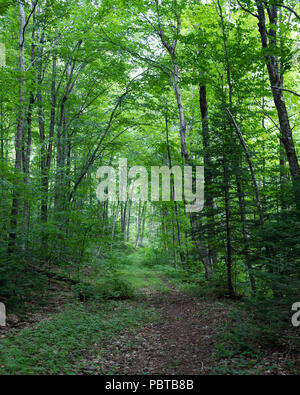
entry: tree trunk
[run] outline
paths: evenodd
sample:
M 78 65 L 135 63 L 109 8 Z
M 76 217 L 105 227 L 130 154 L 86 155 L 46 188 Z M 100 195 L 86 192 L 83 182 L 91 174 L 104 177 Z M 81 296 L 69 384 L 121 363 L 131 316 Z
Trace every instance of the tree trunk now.
M 238 179 L 236 180 L 237 186 L 237 190 L 239 202 L 240 213 L 242 225 L 243 248 L 244 249 L 245 261 L 246 266 L 249 277 L 251 287 L 252 295 L 256 295 L 256 284 L 255 279 L 252 273 L 251 272 L 252 267 L 251 263 L 251 259 L 248 240 L 248 237 L 246 229 L 246 215 L 245 208 L 244 195 L 243 191 L 242 186 L 238 177 L 235 177 Z
M 20 73 L 19 88 L 19 98 L 20 108 L 18 117 L 17 128 L 15 143 L 15 167 L 18 179 L 19 178 L 22 172 L 23 137 L 23 134 L 25 122 L 25 78 L 24 80 L 25 62 L 24 46 L 25 36 L 25 11 L 23 2 L 19 0 L 20 33 L 19 31 L 19 69 Z M 9 235 L 8 252 L 12 254 L 15 250 L 15 246 L 17 234 L 18 218 L 20 203 L 20 194 L 21 184 L 23 181 L 23 176 L 21 180 L 17 179 L 14 183 L 13 197 L 11 214 L 10 233 Z
M 143 244 L 144 234 L 145 226 L 146 216 L 146 212 L 147 202 L 144 202 L 142 213 L 142 219 L 141 234 L 139 243 L 141 247 Z
M 276 53 L 277 45 L 277 37 L 276 29 L 278 14 L 278 8 L 276 5 L 266 6 L 271 26 L 267 33 L 265 14 L 264 3 L 259 0 L 256 0 L 256 4 L 258 12 L 258 25 L 262 46 L 265 52 L 265 58 L 267 65 L 268 74 L 274 102 L 277 112 L 280 126 L 281 138 L 286 153 L 293 184 L 296 205 L 299 211 L 300 209 L 300 170 L 297 156 L 293 139 L 292 132 L 284 99 L 282 92 L 283 82 L 283 76 L 280 74 L 278 60 Z
M 131 213 L 131 209 L 132 203 L 131 199 L 128 203 L 128 207 L 127 224 L 126 236 L 126 240 L 128 243 L 130 236 L 130 229 Z
M 214 202 L 212 189 L 213 178 L 211 173 L 213 168 L 211 159 L 210 158 L 210 154 L 208 151 L 210 147 L 209 127 L 208 118 L 208 111 L 206 89 L 206 85 L 201 85 L 199 89 L 200 105 L 202 124 L 202 136 L 204 151 L 205 182 L 205 195 L 208 229 L 207 228 L 208 250 L 208 259 L 213 268 L 215 267 L 217 259 L 216 256 L 215 247 L 213 242 L 216 233 L 215 229 L 214 206 Z
M 110 249 L 112 252 L 113 243 L 115 235 L 115 229 L 118 215 L 119 203 L 120 202 L 118 202 L 113 215 L 113 224 L 111 238 L 111 242 Z
M 224 192 L 225 204 L 226 226 L 226 253 L 227 275 L 227 284 L 230 298 L 234 296 L 234 292 L 232 282 L 232 256 L 231 237 L 230 214 L 229 186 L 228 167 L 225 158 L 224 160 L 223 168 L 224 172 Z
M 140 232 L 141 216 L 141 201 L 139 201 L 138 214 L 136 220 L 137 235 L 136 236 L 135 248 L 137 248 L 140 236 Z
M 187 149 L 186 140 L 186 123 L 184 113 L 182 98 L 179 86 L 179 75 L 178 66 L 176 62 L 176 59 L 173 55 L 173 87 L 177 103 L 179 115 L 180 125 L 180 130 L 181 150 L 181 154 L 184 160 L 188 163 L 190 160 L 189 154 Z

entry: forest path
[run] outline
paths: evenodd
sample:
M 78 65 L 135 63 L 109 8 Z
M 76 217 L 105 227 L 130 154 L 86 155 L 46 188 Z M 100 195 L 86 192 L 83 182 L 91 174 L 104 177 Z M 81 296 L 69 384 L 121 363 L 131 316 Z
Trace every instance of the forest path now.
M 207 374 L 212 370 L 214 363 L 213 353 L 217 330 L 224 325 L 226 312 L 224 306 L 214 301 L 202 298 L 195 298 L 181 291 L 163 279 L 169 293 L 161 293 L 154 290 L 152 294 L 147 289 L 147 308 L 154 308 L 160 315 L 159 322 L 149 323 L 141 328 L 133 330 L 129 328 L 118 335 L 111 344 L 105 346 L 105 354 L 99 366 L 103 373 L 124 374 L 191 374 L 195 375 Z
M 86 374 L 90 375 L 119 374 L 171 374 L 193 375 L 214 374 L 299 374 L 299 354 L 291 356 L 290 351 L 265 350 L 257 355 L 238 353 L 234 357 L 228 354 L 231 349 L 232 344 L 225 339 L 221 339 L 218 332 L 226 329 L 228 324 L 234 324 L 228 313 L 234 305 L 232 301 L 215 299 L 210 296 L 195 297 L 195 286 L 198 291 L 199 283 L 187 283 L 183 275 L 161 265 L 151 267 L 147 259 L 143 259 L 144 251 L 138 251 L 131 255 L 126 251 L 126 261 L 119 264 L 118 276 L 136 289 L 136 297 L 116 297 L 112 299 L 92 298 L 82 301 L 67 287 L 63 290 L 61 285 L 53 290 L 53 303 L 41 306 L 40 310 L 13 323 L 11 318 L 8 325 L 0 333 L 0 375 L 7 374 Z M 96 281 L 102 272 L 98 272 L 92 279 Z M 219 357 L 213 357 L 216 350 Z

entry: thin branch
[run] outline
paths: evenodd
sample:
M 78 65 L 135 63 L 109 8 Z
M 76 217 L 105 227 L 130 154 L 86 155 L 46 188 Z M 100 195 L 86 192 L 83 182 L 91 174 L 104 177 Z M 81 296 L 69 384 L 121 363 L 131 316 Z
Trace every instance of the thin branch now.
M 143 12 L 142 14 L 143 16 L 148 23 L 159 36 L 160 32 L 157 28 Z
M 88 92 L 84 101 L 80 107 L 80 108 L 70 120 L 66 125 L 66 129 L 68 129 L 74 120 L 76 119 L 89 107 L 98 99 L 101 94 L 102 94 L 109 89 L 107 88 L 106 88 L 102 90 L 94 97 L 87 103 L 87 99 L 89 98 L 91 93 L 94 86 L 88 91 Z
M 288 92 L 297 96 L 300 97 L 300 94 L 297 93 L 289 89 L 284 88 L 280 87 L 271 86 L 271 88 L 276 89 L 282 90 Z
M 44 56 L 51 51 L 58 40 L 61 36 L 62 35 L 59 35 L 53 39 L 51 45 L 50 43 L 50 48 L 34 59 L 33 60 L 28 66 L 26 70 L 27 72 L 36 61 Z
M 176 14 L 176 35 L 173 41 L 172 48 L 172 54 L 175 55 L 176 45 L 177 47 L 177 41 L 180 34 L 181 28 L 181 21 L 176 9 L 175 16 Z M 177 7 L 177 3 L 175 0 L 175 4 Z
M 282 4 L 278 4 L 277 2 L 276 6 L 284 8 L 288 10 L 296 16 L 296 18 L 300 20 L 300 17 L 295 10 L 294 10 L 290 7 Z
M 68 59 L 65 64 L 65 67 L 63 72 L 59 83 L 56 89 L 56 90 L 55 94 L 57 95 L 60 89 L 64 76 L 66 73 L 68 68 L 71 64 L 71 59 Z M 82 41 L 83 40 L 79 40 L 76 45 L 72 51 L 72 55 L 74 54 L 78 46 L 78 50 L 80 48 Z M 75 64 L 75 60 L 73 60 L 73 64 L 71 72 L 71 74 L 73 70 L 74 71 Z M 68 83 L 69 85 L 69 82 Z
M 171 74 L 172 76 L 172 71 L 168 66 L 164 65 L 161 64 L 154 60 L 147 57 L 141 55 L 137 52 L 128 48 L 124 47 L 121 43 L 117 43 L 112 40 L 103 32 L 104 36 L 103 38 L 112 44 L 119 47 L 133 56 L 147 63 L 152 65 L 154 68 L 158 68 L 159 69 L 170 78 Z
M 156 7 L 158 19 L 159 33 L 158 33 L 160 38 L 161 38 L 162 43 L 167 50 L 171 55 L 172 56 L 174 55 L 173 48 L 174 43 L 172 46 L 167 42 L 167 41 L 164 36 L 164 34 L 160 20 L 160 16 L 159 7 L 158 1 L 156 0 L 155 3 L 156 3 Z
M 281 131 L 281 130 L 277 123 L 273 120 L 273 119 L 264 109 L 259 103 L 254 94 L 251 96 L 253 97 L 255 101 L 257 106 L 259 106 L 262 110 L 264 114 L 265 115 L 269 118 L 274 125 L 279 131 L 280 133 Z
M 110 118 L 106 127 L 99 142 L 88 160 L 76 182 L 72 190 L 69 195 L 69 202 L 71 202 L 76 191 L 82 180 L 87 173 L 90 167 L 94 162 L 97 158 L 98 153 L 99 155 L 99 150 L 112 125 L 116 113 L 118 109 L 130 91 L 130 86 L 139 75 L 138 75 L 129 82 L 126 88 L 126 90 L 118 99 L 111 113 Z
M 255 192 L 256 202 L 257 208 L 259 212 L 260 219 L 262 226 L 264 223 L 264 221 L 262 209 L 259 194 L 259 190 L 254 170 L 254 166 L 249 152 L 248 148 L 241 131 L 235 119 L 229 109 L 225 108 L 228 113 L 233 123 L 238 137 L 244 150 L 249 167 L 249 168 L 251 175 L 253 185 Z
M 241 9 L 253 16 L 253 17 L 258 18 L 258 15 L 252 12 L 248 9 L 243 6 L 242 5 L 239 0 L 237 0 L 237 2 Z

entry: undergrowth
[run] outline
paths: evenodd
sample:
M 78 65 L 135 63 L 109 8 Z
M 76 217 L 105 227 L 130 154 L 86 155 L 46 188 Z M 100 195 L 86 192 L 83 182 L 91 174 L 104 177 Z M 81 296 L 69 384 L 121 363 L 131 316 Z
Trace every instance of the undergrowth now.
M 0 342 L 0 375 L 11 374 L 31 375 L 62 374 L 76 374 L 81 373 L 94 374 L 98 367 L 86 362 L 90 355 L 101 354 L 101 345 L 104 339 L 107 340 L 126 328 L 138 326 L 157 319 L 156 313 L 142 306 L 136 306 L 133 302 L 111 301 L 102 302 L 92 301 L 87 304 L 75 303 L 67 307 L 65 311 L 57 315 L 51 320 L 43 320 L 33 328 L 26 328 L 16 333 L 10 332 L 5 339 Z

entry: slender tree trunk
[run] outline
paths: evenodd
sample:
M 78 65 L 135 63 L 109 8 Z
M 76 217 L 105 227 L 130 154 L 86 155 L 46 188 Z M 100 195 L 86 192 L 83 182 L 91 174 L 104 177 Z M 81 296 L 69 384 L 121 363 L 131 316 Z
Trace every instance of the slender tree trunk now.
M 57 169 L 56 176 L 56 181 L 55 204 L 55 209 L 59 212 L 62 208 L 62 201 L 64 193 L 63 194 L 64 159 L 64 145 L 65 143 L 63 127 L 64 125 L 64 119 L 65 103 L 67 99 L 64 95 L 60 107 L 60 116 L 58 125 L 57 130 L 57 152 L 56 165 Z
M 210 147 L 209 127 L 208 118 L 208 111 L 206 89 L 206 85 L 201 85 L 199 89 L 200 105 L 202 124 L 202 136 L 204 151 L 205 180 L 205 196 L 207 216 L 207 224 L 208 228 L 207 232 L 208 244 L 208 257 L 209 261 L 212 266 L 212 270 L 215 267 L 217 259 L 216 255 L 215 248 L 213 241 L 216 233 L 215 229 L 214 206 L 214 202 L 212 189 L 212 182 L 213 178 L 211 173 L 213 168 L 211 159 L 210 158 L 210 154 L 208 151 Z
M 198 254 L 201 258 L 203 265 L 205 274 L 205 278 L 207 281 L 211 280 L 212 276 L 212 267 L 211 263 L 208 258 L 207 249 L 203 238 L 198 236 L 198 234 L 203 234 L 202 226 L 201 217 L 199 217 L 197 222 L 197 226 L 196 227 L 194 216 L 193 218 L 192 212 L 187 218 L 189 219 L 191 226 L 191 231 L 192 239 L 193 241 Z
M 127 202 L 121 202 L 121 219 L 120 217 L 121 225 L 121 231 L 123 234 L 124 235 L 124 239 L 126 239 L 126 227 L 127 209 Z
M 180 123 L 180 130 L 181 150 L 181 154 L 184 160 L 188 163 L 190 160 L 189 154 L 187 149 L 186 140 L 186 124 L 182 99 L 181 92 L 179 86 L 179 72 L 177 62 L 175 57 L 173 54 L 173 87 L 177 103 Z
M 119 203 L 120 202 L 118 202 L 113 215 L 113 224 L 111 238 L 111 242 L 110 249 L 112 252 L 113 243 L 115 235 L 115 229 L 118 215 Z
M 142 217 L 141 234 L 139 243 L 141 247 L 143 244 L 144 234 L 145 226 L 146 216 L 146 212 L 147 202 L 144 202 L 142 213 Z
M 9 239 L 8 248 L 9 253 L 13 253 L 15 250 L 15 246 L 17 234 L 18 218 L 20 203 L 20 192 L 21 186 L 19 185 L 23 182 L 22 171 L 22 164 L 23 142 L 23 134 L 25 122 L 25 80 L 24 76 L 25 66 L 24 44 L 25 40 L 25 11 L 23 2 L 19 1 L 20 32 L 19 35 L 19 69 L 20 73 L 19 88 L 19 98 L 20 108 L 18 117 L 17 128 L 15 143 L 15 167 L 18 178 L 22 176 L 22 180 L 16 180 L 14 184 L 11 218 Z
M 129 241 L 130 237 L 130 228 L 131 216 L 131 212 L 132 202 L 130 199 L 128 203 L 128 208 L 127 223 L 126 238 L 127 242 Z
M 282 143 L 281 141 L 279 150 L 280 150 L 279 156 L 280 176 L 280 205 L 282 210 L 285 210 L 287 207 L 287 202 L 286 195 L 288 180 L 286 166 L 286 156 L 284 148 Z
M 228 166 L 224 157 L 223 169 L 224 173 L 224 196 L 225 204 L 226 226 L 226 253 L 227 275 L 227 285 L 230 298 L 234 296 L 234 292 L 232 282 L 232 257 L 231 236 L 230 213 L 230 206 L 229 187 Z
M 167 238 L 168 231 L 166 223 L 166 221 L 165 217 L 166 217 L 168 213 L 166 209 L 164 208 L 162 208 L 161 226 L 161 237 L 162 235 L 165 251 L 169 251 L 169 248 Z
M 41 203 L 41 221 L 45 223 L 47 220 L 47 205 L 45 201 L 47 173 L 47 148 L 45 132 L 45 117 L 43 105 L 42 92 L 42 61 L 39 61 L 38 80 L 38 90 L 37 94 L 38 112 L 38 117 L 40 140 L 40 144 L 41 148 L 40 157 L 41 181 L 42 196 Z M 43 51 L 44 34 L 42 33 L 40 40 L 38 52 L 38 56 L 40 57 Z
M 283 83 L 283 76 L 280 74 L 278 60 L 276 53 L 277 45 L 277 31 L 278 8 L 275 3 L 270 6 L 266 5 L 266 9 L 268 13 L 269 20 L 271 27 L 267 32 L 264 3 L 260 0 L 256 0 L 256 4 L 258 13 L 258 25 L 262 46 L 265 52 L 265 58 L 267 65 L 268 74 L 274 102 L 276 108 L 280 126 L 281 134 L 281 140 L 286 152 L 288 162 L 293 184 L 296 205 L 299 211 L 300 209 L 300 169 L 293 139 L 292 130 L 290 125 L 289 118 L 282 91 Z
M 177 271 L 177 255 L 176 240 L 175 229 L 174 222 L 174 218 L 172 214 L 172 234 L 173 250 L 173 259 L 174 267 Z
M 24 181 L 25 185 L 28 186 L 30 177 L 30 162 L 31 150 L 32 136 L 31 138 L 32 132 L 32 110 L 34 102 L 34 96 L 31 90 L 30 95 L 27 117 L 27 138 L 26 143 L 23 148 L 23 171 L 25 176 Z M 27 196 L 24 197 L 23 218 L 23 225 L 22 246 L 22 250 L 25 251 L 27 242 L 27 237 L 29 229 L 30 221 L 30 204 Z
M 255 295 L 256 293 L 256 285 L 255 278 L 251 272 L 252 267 L 251 263 L 251 259 L 249 247 L 248 237 L 246 229 L 246 215 L 245 208 L 244 195 L 242 187 L 239 179 L 238 176 L 236 181 L 237 185 L 237 188 L 239 203 L 240 212 L 242 227 L 243 246 L 245 258 L 245 262 L 250 282 L 252 294 Z
M 140 236 L 140 232 L 141 218 L 141 201 L 139 201 L 138 214 L 136 220 L 137 235 L 136 236 L 135 248 L 137 248 Z
M 168 52 L 171 58 L 172 62 L 172 70 L 169 76 L 171 79 L 176 100 L 178 108 L 179 119 L 180 123 L 180 133 L 181 149 L 181 153 L 182 157 L 187 164 L 191 160 L 187 149 L 186 138 L 186 123 L 182 98 L 181 92 L 179 84 L 179 71 L 177 59 L 176 54 L 176 49 L 178 37 L 180 33 L 181 27 L 181 22 L 180 17 L 175 10 L 176 23 L 177 23 L 176 29 L 177 33 L 171 45 L 165 34 L 162 27 L 159 22 L 159 30 L 158 34 L 163 45 Z M 158 0 L 156 0 L 157 11 L 159 15 L 159 5 Z M 176 6 L 176 0 L 175 1 Z
M 49 174 L 51 167 L 52 162 L 53 142 L 55 127 L 56 101 L 56 57 L 54 57 L 52 63 L 52 71 L 51 94 L 51 107 L 50 114 L 49 137 L 49 141 L 48 146 L 45 145 L 44 155 L 45 159 L 41 161 L 42 179 L 42 189 L 41 212 L 41 221 L 46 224 L 48 220 L 48 204 L 49 182 Z
M 28 109 L 27 114 L 27 140 L 25 143 L 25 136 L 24 136 L 23 159 L 23 169 L 25 176 L 25 185 L 28 186 L 30 177 L 30 158 L 31 154 L 32 134 L 32 115 L 33 107 L 35 100 L 33 91 L 35 82 L 35 78 L 33 78 L 32 83 L 32 87 L 30 93 Z M 29 229 L 30 219 L 30 204 L 28 199 L 25 195 L 24 201 L 23 216 L 23 228 L 22 247 L 23 251 L 26 249 L 27 237 Z M 31 62 L 33 63 L 35 59 L 35 32 L 36 28 L 35 26 L 36 22 L 35 13 L 35 8 L 33 8 L 33 22 L 32 33 L 31 56 Z
M 171 188 L 171 200 L 173 200 L 174 204 L 174 209 L 176 222 L 177 230 L 177 234 L 179 249 L 179 253 L 181 261 L 181 265 L 185 263 L 185 256 L 182 244 L 181 232 L 179 220 L 178 216 L 178 212 L 177 203 L 174 199 L 174 183 L 172 183 Z M 169 127 L 168 110 L 168 106 L 166 102 L 165 126 L 166 134 L 167 151 L 168 155 L 168 160 L 169 168 L 172 168 L 172 161 L 170 148 L 169 139 Z
M 106 229 L 107 222 L 108 216 L 108 201 L 104 201 L 103 204 L 103 208 L 102 225 L 102 231 L 105 231 Z

